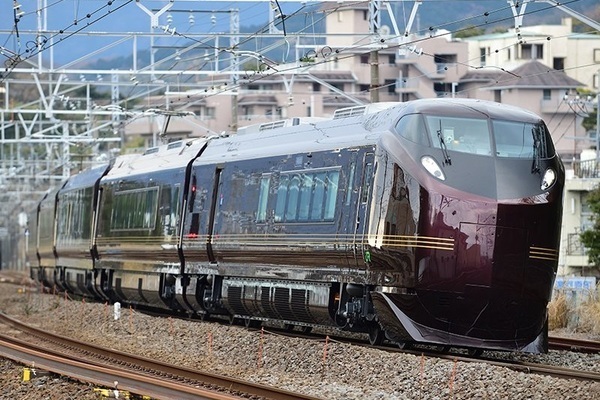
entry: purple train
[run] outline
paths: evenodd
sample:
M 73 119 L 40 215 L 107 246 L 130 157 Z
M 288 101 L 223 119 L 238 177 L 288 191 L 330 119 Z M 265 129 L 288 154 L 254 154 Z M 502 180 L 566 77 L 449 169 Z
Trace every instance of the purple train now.
M 118 157 L 113 163 L 78 173 L 40 202 L 34 224 L 30 257 L 32 276 L 45 285 L 96 298 L 208 316 L 219 315 L 244 321 L 248 326 L 271 320 L 306 329 L 319 325 L 367 333 L 372 344 L 388 339 L 405 346 L 420 343 L 466 348 L 475 353 L 487 349 L 536 352 L 547 352 L 547 310 L 558 262 L 564 170 L 544 122 L 536 115 L 510 106 L 476 100 L 432 99 L 401 103 L 382 103 L 338 110 L 332 119 L 294 119 L 244 128 L 233 136 L 189 140 L 149 149 L 144 154 Z

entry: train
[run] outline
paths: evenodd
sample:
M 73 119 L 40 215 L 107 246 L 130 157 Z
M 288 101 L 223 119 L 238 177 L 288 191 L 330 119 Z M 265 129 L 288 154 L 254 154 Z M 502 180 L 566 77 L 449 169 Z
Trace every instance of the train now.
M 564 169 L 546 125 L 539 116 L 514 106 L 480 100 L 436 98 L 397 103 L 377 103 L 338 109 L 331 118 L 294 118 L 240 128 L 236 134 L 183 140 L 147 149 L 143 154 L 117 156 L 112 162 L 77 173 L 40 201 L 31 219 L 29 260 L 32 277 L 47 287 L 97 299 L 191 314 L 202 318 L 214 316 L 254 326 L 273 321 L 300 331 L 320 327 L 363 333 L 373 345 L 388 340 L 405 347 L 421 344 L 464 349 L 471 353 L 493 350 L 547 353 L 548 308 L 558 264 L 564 179 Z

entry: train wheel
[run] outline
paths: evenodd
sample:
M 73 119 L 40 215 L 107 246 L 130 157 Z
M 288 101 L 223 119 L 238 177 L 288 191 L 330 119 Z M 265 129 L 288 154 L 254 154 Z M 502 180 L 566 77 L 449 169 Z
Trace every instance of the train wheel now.
M 378 323 L 374 323 L 370 325 L 368 330 L 369 342 L 371 345 L 378 346 L 382 344 L 385 338 L 385 332 Z

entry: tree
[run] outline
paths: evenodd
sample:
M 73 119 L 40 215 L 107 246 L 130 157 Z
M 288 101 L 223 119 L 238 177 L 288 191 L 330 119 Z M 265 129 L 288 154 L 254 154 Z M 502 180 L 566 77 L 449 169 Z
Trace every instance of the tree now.
M 600 187 L 596 187 L 595 189 L 589 192 L 586 200 L 589 207 L 593 214 L 592 215 L 593 227 L 584 231 L 580 234 L 580 240 L 581 242 L 587 250 L 589 262 L 594 265 L 599 266 L 600 264 Z
M 477 36 L 483 35 L 485 33 L 485 29 L 483 28 L 477 27 L 473 25 L 470 25 L 457 31 L 454 35 L 455 38 L 463 38 Z

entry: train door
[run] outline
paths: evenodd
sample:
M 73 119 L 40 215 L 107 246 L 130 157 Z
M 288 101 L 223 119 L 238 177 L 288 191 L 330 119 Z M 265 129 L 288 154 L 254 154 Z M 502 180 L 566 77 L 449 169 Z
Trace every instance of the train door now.
M 365 249 L 368 224 L 370 201 L 372 189 L 373 179 L 375 169 L 373 152 L 365 152 L 362 157 L 362 161 L 359 154 L 355 176 L 355 181 L 358 185 L 357 190 L 357 196 L 355 202 L 356 206 L 354 226 L 352 235 L 354 266 L 359 267 L 363 267 L 368 260 L 369 254 Z
M 215 261 L 210 242 L 214 228 L 214 221 L 218 204 L 218 191 L 222 167 L 207 166 L 194 169 L 192 173 L 188 197 L 186 214 L 190 221 L 185 223 L 184 229 L 183 242 L 186 248 L 185 253 L 192 256 L 192 261 L 200 261 L 208 259 L 211 262 Z

